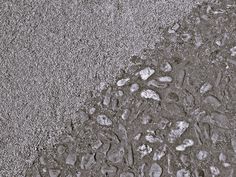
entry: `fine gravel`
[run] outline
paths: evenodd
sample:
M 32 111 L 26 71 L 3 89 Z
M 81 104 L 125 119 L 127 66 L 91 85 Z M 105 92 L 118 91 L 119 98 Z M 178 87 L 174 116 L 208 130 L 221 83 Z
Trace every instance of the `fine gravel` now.
M 0 110 L 0 176 L 17 176 L 25 166 L 33 161 L 37 153 L 38 146 L 53 145 L 59 135 L 67 117 L 86 105 L 86 100 L 93 96 L 108 83 L 112 83 L 119 74 L 128 67 L 130 63 L 129 58 L 133 55 L 141 55 L 144 48 L 154 48 L 156 42 L 160 41 L 163 29 L 186 16 L 199 1 L 191 0 L 133 0 L 129 1 L 71 0 L 62 1 L 56 0 L 18 1 L 0 1 Z

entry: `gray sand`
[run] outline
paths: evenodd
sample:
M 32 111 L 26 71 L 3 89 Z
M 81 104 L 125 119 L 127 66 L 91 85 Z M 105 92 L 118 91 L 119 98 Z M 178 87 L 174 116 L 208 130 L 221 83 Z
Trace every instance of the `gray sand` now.
M 0 117 L 0 174 L 18 174 L 27 164 L 32 162 L 36 154 L 38 146 L 43 144 L 52 145 L 59 134 L 67 115 L 71 114 L 85 104 L 86 100 L 95 95 L 102 83 L 112 83 L 118 74 L 129 65 L 129 59 L 131 55 L 138 54 L 145 48 L 153 48 L 156 42 L 160 41 L 162 29 L 180 19 L 191 11 L 196 3 L 194 0 L 161 0 L 143 1 L 139 0 L 127 1 L 110 1 L 102 2 L 97 0 L 89 1 L 55 1 L 40 1 L 20 2 L 2 1 L 0 5 Z

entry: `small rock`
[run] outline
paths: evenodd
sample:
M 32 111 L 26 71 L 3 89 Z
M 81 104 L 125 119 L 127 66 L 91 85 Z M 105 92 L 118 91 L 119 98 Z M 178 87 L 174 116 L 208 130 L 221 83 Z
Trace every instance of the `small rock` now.
M 163 76 L 158 78 L 159 82 L 165 82 L 169 83 L 172 82 L 173 78 L 172 80 L 172 77 L 168 76 Z
M 139 133 L 134 137 L 135 138 L 133 139 L 138 141 L 140 138 L 142 134 L 140 133 Z
M 170 125 L 170 121 L 169 120 L 165 118 L 160 118 L 162 119 L 158 122 L 157 127 L 158 128 L 161 130 L 164 130 L 168 125 L 169 123 Z
M 171 144 L 172 143 L 174 142 L 176 138 L 180 137 L 186 130 L 189 126 L 189 122 L 188 124 L 186 121 L 177 121 L 175 124 L 175 125 L 174 129 L 172 129 L 168 136 L 168 140 Z
M 219 156 L 219 161 L 225 162 L 226 160 L 226 155 L 221 152 Z
M 149 177 L 160 177 L 162 173 L 163 170 L 162 169 L 160 165 L 156 163 L 153 163 L 151 166 L 150 170 L 149 171 Z
M 181 35 L 181 39 L 185 42 L 189 41 L 190 38 L 191 40 L 191 36 L 192 35 L 185 33 Z
M 141 123 L 145 125 L 151 122 L 151 120 L 152 120 L 150 115 L 143 115 L 141 118 L 142 122 Z
M 111 96 L 111 89 L 112 91 L 111 87 L 109 87 L 106 92 L 105 95 L 103 102 L 103 105 L 108 106 L 110 104 Z
M 231 55 L 232 57 L 236 56 L 236 46 L 230 49 Z
M 154 132 L 155 131 L 149 131 L 149 132 L 145 137 L 146 141 L 148 141 L 150 143 L 156 143 L 157 142 L 161 143 L 164 141 L 160 138 L 162 137 L 157 136 Z
M 173 34 L 171 33 L 175 33 L 179 28 L 181 26 L 177 23 L 175 23 L 169 30 L 168 28 L 168 33 Z
M 140 146 L 139 145 L 138 150 L 141 154 L 141 158 L 142 158 L 147 155 L 151 153 L 152 152 L 152 148 L 148 145 L 144 144 Z
M 207 158 L 208 154 L 208 152 L 203 150 L 202 150 L 198 152 L 196 156 L 198 160 L 205 160 Z
M 214 166 L 210 166 L 210 170 L 212 174 L 212 175 L 217 176 L 220 174 L 220 170 L 216 167 Z
M 89 114 L 91 115 L 95 113 L 96 109 L 96 108 L 93 107 L 89 109 Z
M 100 149 L 99 148 L 102 146 L 103 142 L 102 144 L 101 140 L 97 140 L 97 141 L 93 143 L 92 148 L 94 150 Z
M 117 82 L 117 86 L 120 87 L 124 86 L 130 79 L 131 78 L 125 78 L 127 79 L 122 79 Z
M 176 150 L 179 151 L 186 151 L 184 150 L 188 147 L 190 147 L 194 145 L 194 141 L 190 139 L 186 139 L 182 142 L 184 143 L 176 147 Z
M 128 165 L 131 166 L 134 164 L 134 160 L 133 149 L 132 144 L 130 145 L 128 145 L 127 148 L 128 153 L 127 158 Z
M 149 90 L 145 90 L 141 92 L 141 97 L 148 99 L 152 99 L 158 101 L 160 101 L 161 100 L 159 94 L 158 95 L 155 91 L 148 89 Z
M 165 156 L 167 151 L 167 145 L 165 144 L 161 146 L 154 152 L 153 159 L 154 161 L 161 160 L 161 158 Z
M 121 118 L 124 120 L 127 120 L 129 118 L 131 111 L 129 109 L 125 109 L 122 115 L 121 114 Z
M 66 159 L 66 164 L 74 166 L 77 160 L 77 156 L 76 153 L 69 153 Z
M 177 177 L 190 177 L 190 171 L 185 169 L 180 169 L 182 170 L 178 170 L 176 176 Z
M 175 77 L 176 83 L 175 84 L 176 88 L 181 88 L 183 84 L 186 73 L 185 70 L 181 70 L 177 72 L 179 73 L 176 74 L 176 79 Z
M 92 154 L 88 154 L 83 156 L 81 160 L 81 166 L 80 164 L 81 168 L 82 169 L 86 169 L 87 170 L 92 168 L 92 166 L 96 164 L 95 158 L 95 154 L 94 153 Z
M 201 86 L 200 91 L 200 93 L 203 94 L 207 92 L 212 89 L 212 85 L 209 83 L 205 83 Z
M 104 126 L 111 126 L 112 124 L 111 118 L 110 120 L 106 115 L 99 115 L 96 120 L 97 120 L 97 123 Z
M 167 88 L 168 87 L 168 83 L 163 83 L 165 82 L 162 83 L 158 82 L 155 80 L 150 80 L 149 82 L 148 80 L 147 86 L 150 87 L 155 87 L 161 89 Z
M 161 64 L 160 69 L 161 71 L 166 72 L 171 72 L 172 71 L 172 67 L 170 63 L 169 62 L 165 62 Z
M 147 67 L 143 69 L 144 70 L 139 71 L 139 74 L 142 80 L 146 80 L 155 73 L 155 70 L 150 68 L 151 67 Z
M 61 173 L 60 170 L 56 169 L 49 169 L 49 176 L 52 177 L 58 177 L 60 174 Z
M 124 156 L 125 150 L 124 152 L 124 147 L 120 146 L 119 148 L 117 145 L 113 145 L 115 146 L 112 146 L 108 152 L 107 156 L 109 161 L 111 161 L 113 163 L 118 163 L 122 161 Z
M 120 177 L 134 177 L 134 173 L 130 172 L 124 172 L 120 174 Z
M 81 177 L 81 172 L 77 172 L 76 175 L 76 177 Z
M 131 85 L 130 90 L 131 93 L 135 92 L 139 90 L 139 85 L 136 83 L 135 83 Z
M 78 114 L 79 120 L 82 125 L 85 121 L 89 120 L 89 118 L 88 114 L 81 110 L 78 112 Z

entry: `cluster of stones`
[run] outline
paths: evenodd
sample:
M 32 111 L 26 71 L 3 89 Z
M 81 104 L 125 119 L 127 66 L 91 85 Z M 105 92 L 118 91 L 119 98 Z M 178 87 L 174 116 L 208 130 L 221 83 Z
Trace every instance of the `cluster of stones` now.
M 119 79 L 115 85 L 110 86 L 101 92 L 101 96 L 91 101 L 89 109 L 76 111 L 68 118 L 68 122 L 60 141 L 51 151 L 40 149 L 40 156 L 26 172 L 26 176 L 37 177 L 45 176 L 56 177 L 62 176 L 71 177 L 95 176 L 120 177 L 160 177 L 165 176 L 190 177 L 223 176 L 234 177 L 236 173 L 236 137 L 235 133 L 236 123 L 236 57 L 236 42 L 230 39 L 236 39 L 236 21 L 236 2 L 227 1 L 223 4 L 204 4 L 200 6 L 188 17 L 181 22 L 166 30 L 163 41 L 155 50 L 146 52 L 145 60 L 137 57 L 132 68 Z

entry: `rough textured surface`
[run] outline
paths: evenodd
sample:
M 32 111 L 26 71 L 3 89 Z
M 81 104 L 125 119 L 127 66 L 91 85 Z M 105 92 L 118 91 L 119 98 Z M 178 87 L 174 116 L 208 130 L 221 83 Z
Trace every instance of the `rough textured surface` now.
M 140 51 L 145 48 L 155 48 L 155 42 L 161 41 L 161 34 L 164 28 L 190 12 L 196 2 L 192 0 L 132 1 L 46 1 L 1 1 L 0 6 L 0 93 L 0 124 L 1 128 L 0 137 L 0 172 L 7 176 L 19 175 L 24 166 L 33 162 L 40 150 L 52 146 L 60 134 L 74 130 L 79 119 L 81 124 L 89 118 L 78 110 L 82 106 L 102 88 L 107 83 L 113 83 L 117 75 L 130 65 L 129 57 L 134 54 L 140 55 L 142 59 L 146 59 L 145 51 Z M 222 106 L 217 97 L 210 95 L 204 103 L 214 108 Z M 112 104 L 112 110 L 117 110 L 116 99 L 112 99 L 110 94 L 106 92 L 107 104 Z M 63 171 L 52 169 L 46 173 L 52 176 L 57 176 Z M 86 168 L 93 164 L 93 157 L 86 156 L 87 162 Z M 196 35 L 197 46 L 202 46 L 201 35 Z M 180 25 L 175 25 L 168 31 L 173 35 Z M 178 85 L 182 85 L 183 74 L 179 73 Z M 158 83 L 157 87 L 167 87 L 167 83 Z M 235 61 L 229 57 L 229 63 L 235 66 Z M 233 46 L 231 46 L 231 57 L 235 55 Z M 148 116 L 142 122 L 149 122 Z M 86 131 L 81 135 L 81 140 L 85 136 Z M 168 106 L 176 108 L 176 105 L 168 105 Z M 119 160 L 115 155 L 112 159 Z M 132 172 L 125 172 L 128 174 L 132 176 Z M 117 169 L 111 167 L 111 171 Z M 65 142 L 72 140 L 68 138 Z M 54 162 L 50 162 L 53 167 Z
M 234 51 L 236 31 L 236 10 L 236 2 L 229 0 L 222 3 L 215 1 L 197 6 L 189 15 L 173 27 L 164 30 L 163 39 L 154 49 L 147 50 L 144 57 L 137 56 L 132 58 L 132 66 L 117 78 L 116 82 L 101 90 L 97 96 L 87 102 L 88 106 L 77 118 L 68 117 L 68 121 L 58 142 L 51 148 L 42 148 L 38 150 L 38 156 L 33 163 L 25 172 L 24 176 L 30 177 L 35 176 L 40 177 L 54 176 L 125 177 L 215 177 L 219 176 L 236 177 L 236 136 L 235 132 L 236 124 L 236 86 L 235 82 L 236 70 Z M 151 76 L 147 71 L 141 73 L 149 77 L 141 77 L 140 74 L 145 68 L 153 68 Z M 116 84 L 119 80 L 129 78 L 129 82 L 121 86 Z M 172 77 L 172 82 L 163 82 L 160 77 Z M 142 96 L 143 90 L 153 90 L 147 92 L 146 96 Z M 152 99 L 154 94 L 158 94 L 158 100 Z M 170 67 L 164 67 L 168 62 Z

